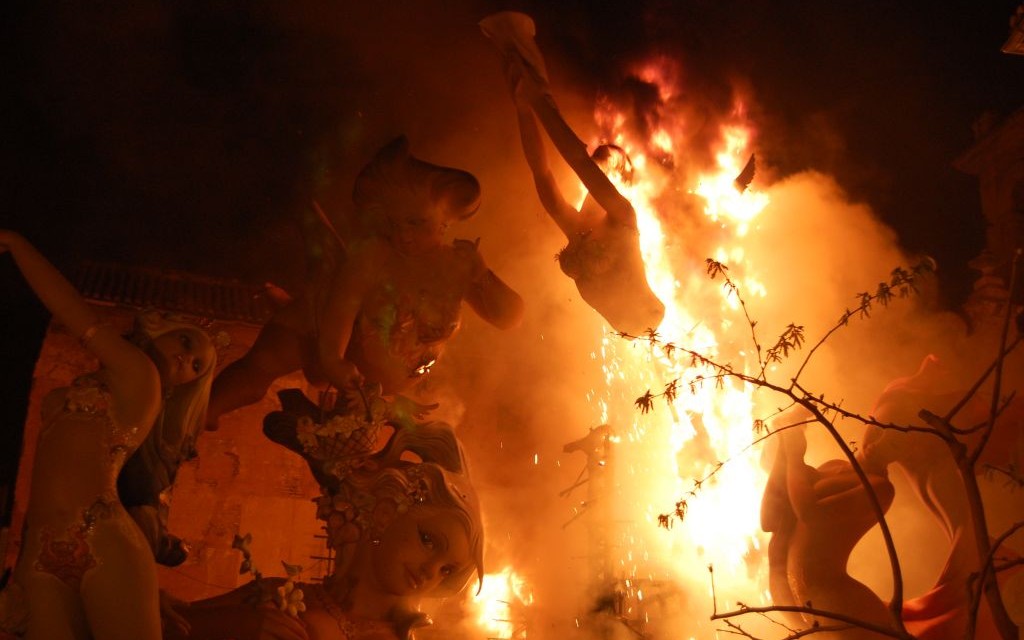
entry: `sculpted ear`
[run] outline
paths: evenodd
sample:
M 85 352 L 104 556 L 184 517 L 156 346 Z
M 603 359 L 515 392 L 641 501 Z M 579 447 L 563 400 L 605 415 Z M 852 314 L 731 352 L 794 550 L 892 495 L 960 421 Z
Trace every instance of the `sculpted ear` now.
M 165 322 L 163 314 L 158 309 L 148 308 L 138 313 L 135 317 L 134 321 L 136 334 L 145 335 L 150 335 L 156 333 Z

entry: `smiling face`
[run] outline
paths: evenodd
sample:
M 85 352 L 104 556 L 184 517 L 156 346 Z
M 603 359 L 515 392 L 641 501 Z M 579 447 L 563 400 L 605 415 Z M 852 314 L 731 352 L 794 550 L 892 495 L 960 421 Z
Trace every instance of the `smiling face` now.
M 397 515 L 380 536 L 380 542 L 371 546 L 372 581 L 377 589 L 391 596 L 426 596 L 450 576 L 465 570 L 474 564 L 468 534 L 461 520 L 453 515 L 452 509 L 418 505 L 410 508 L 406 513 Z
M 172 387 L 191 382 L 208 372 L 215 361 L 215 351 L 211 340 L 207 334 L 197 329 L 181 328 L 164 333 L 153 339 L 150 346 L 150 352 L 160 374 L 161 379 L 165 386 Z

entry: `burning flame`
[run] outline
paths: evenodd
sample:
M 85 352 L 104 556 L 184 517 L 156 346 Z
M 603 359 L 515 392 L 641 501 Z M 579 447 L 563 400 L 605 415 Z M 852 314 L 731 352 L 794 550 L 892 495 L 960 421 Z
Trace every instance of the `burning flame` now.
M 525 579 L 514 571 L 511 567 L 507 567 L 500 572 L 486 575 L 480 592 L 473 597 L 472 605 L 476 612 L 476 625 L 486 632 L 488 640 L 517 640 L 526 637 L 525 623 L 523 619 L 523 610 L 533 604 L 533 594 Z
M 720 609 L 741 600 L 752 606 L 768 603 L 766 564 L 761 556 L 768 542 L 759 522 L 761 496 L 767 477 L 751 450 L 755 412 L 754 388 L 735 380 L 715 378 L 716 371 L 677 352 L 673 357 L 643 339 L 623 340 L 608 326 L 594 353 L 602 363 L 603 385 L 586 391 L 585 404 L 593 409 L 592 425 L 610 424 L 613 455 L 597 465 L 613 478 L 610 505 L 599 513 L 578 511 L 583 526 L 615 538 L 602 545 L 617 584 L 606 605 L 634 631 L 668 616 L 669 637 L 715 638 L 708 566 L 714 566 L 714 590 Z M 736 180 L 751 156 L 753 130 L 744 118 L 741 104 L 720 130 L 720 147 L 712 150 L 716 165 L 698 176 L 676 176 L 664 167 L 678 167 L 671 156 L 686 154 L 684 109 L 671 110 L 672 100 L 682 99 L 679 66 L 664 58 L 638 69 L 638 77 L 656 86 L 663 103 L 649 123 L 647 139 L 633 139 L 626 127 L 628 118 L 608 100 L 599 101 L 594 117 L 607 133 L 601 142 L 612 141 L 627 151 L 634 165 L 633 184 L 615 184 L 635 209 L 648 283 L 667 308 L 656 339 L 757 374 L 760 364 L 741 345 L 750 345 L 750 330 L 739 308 L 738 296 L 704 273 L 704 257 L 728 265 L 730 278 L 746 301 L 770 293 L 747 258 L 746 246 L 770 198 L 753 187 L 737 188 Z M 520 576 L 510 567 L 486 577 L 483 590 L 473 601 L 477 627 L 491 638 L 526 638 L 526 613 L 534 598 Z M 680 214 L 701 218 L 693 226 L 706 229 L 718 244 L 696 247 L 663 211 L 686 211 L 690 201 L 700 203 L 700 211 Z M 633 403 L 647 388 L 657 393 L 671 380 L 680 380 L 679 391 L 649 412 L 640 412 Z M 660 518 L 685 498 L 685 517 L 666 530 Z M 606 519 L 596 527 L 593 518 Z M 681 180 L 693 187 L 683 190 Z
M 713 565 L 717 596 L 752 604 L 766 602 L 766 579 L 757 569 L 766 563 L 754 562 L 765 544 L 759 521 L 761 495 L 767 475 L 748 450 L 752 442 L 755 406 L 751 386 L 714 378 L 716 372 L 685 357 L 667 357 L 661 348 L 650 348 L 641 340 L 629 344 L 610 334 L 600 347 L 606 387 L 590 391 L 601 402 L 596 422 L 612 424 L 621 438 L 616 450 L 615 482 L 619 493 L 614 521 L 629 523 L 619 529 L 618 576 L 625 602 L 620 615 L 645 624 L 651 615 L 645 602 L 652 590 L 664 590 L 667 581 L 688 594 L 710 594 L 708 566 Z M 757 364 L 736 347 L 744 337 L 749 345 L 749 329 L 736 313 L 739 299 L 698 268 L 679 269 L 679 260 L 672 261 L 673 241 L 657 211 L 666 198 L 672 198 L 671 180 L 657 174 L 644 149 L 656 154 L 674 153 L 680 146 L 667 132 L 681 129 L 684 123 L 673 122 L 669 111 L 660 112 L 661 123 L 648 140 L 632 140 L 620 129 L 613 130 L 613 138 L 632 156 L 636 169 L 633 185 L 617 185 L 636 210 L 649 286 L 668 307 L 657 338 L 715 359 L 752 368 Z M 767 296 L 768 290 L 755 276 L 756 265 L 748 264 L 743 244 L 770 199 L 754 189 L 738 189 L 734 182 L 750 156 L 752 130 L 739 120 L 723 125 L 714 170 L 697 177 L 692 192 L 703 204 L 704 226 L 718 227 L 720 243 L 709 256 L 729 266 L 729 274 L 746 299 Z M 646 388 L 658 393 L 670 379 L 682 382 L 677 395 L 643 415 L 632 402 Z M 659 525 L 659 515 L 670 512 L 678 500 L 686 499 L 685 518 L 667 531 Z M 653 83 L 666 82 L 672 73 L 658 73 L 647 66 L 644 77 Z M 600 120 L 615 124 L 625 119 L 603 104 Z M 710 600 L 694 605 L 704 615 L 712 610 Z M 660 96 L 678 95 L 675 88 L 658 86 Z M 708 308 L 706 303 L 717 300 L 720 309 Z

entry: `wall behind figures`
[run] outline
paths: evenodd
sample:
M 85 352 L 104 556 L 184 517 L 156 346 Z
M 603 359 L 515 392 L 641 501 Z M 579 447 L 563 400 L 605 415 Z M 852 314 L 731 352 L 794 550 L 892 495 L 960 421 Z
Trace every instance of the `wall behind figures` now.
M 197 445 L 199 456 L 181 465 L 174 486 L 166 496 L 169 509 L 169 532 L 182 538 L 192 550 L 184 564 L 174 568 L 160 567 L 160 585 L 175 597 L 188 601 L 217 595 L 252 579 L 239 571 L 242 555 L 231 546 L 236 535 L 251 534 L 253 562 L 265 576 L 286 575 L 280 561 L 305 567 L 304 580 L 322 576 L 326 569 L 320 523 L 316 520 L 313 499 L 320 491 L 302 458 L 262 436 L 262 416 L 279 408 L 275 390 L 305 385 L 300 375 L 280 379 L 261 402 L 226 416 L 218 432 L 200 434 Z M 34 371 L 21 452 L 17 459 L 17 479 L 10 526 L 4 528 L 3 567 L 14 566 L 21 543 L 19 536 L 29 493 L 36 441 L 41 427 L 40 404 L 49 391 L 68 384 L 81 372 L 96 369 L 96 360 L 59 326 L 49 326 Z M 256 335 L 257 327 L 252 321 L 218 320 L 212 330 L 229 335 L 230 342 L 218 352 L 220 368 L 247 351 Z M 106 302 L 104 312 L 122 333 L 128 333 L 138 308 Z

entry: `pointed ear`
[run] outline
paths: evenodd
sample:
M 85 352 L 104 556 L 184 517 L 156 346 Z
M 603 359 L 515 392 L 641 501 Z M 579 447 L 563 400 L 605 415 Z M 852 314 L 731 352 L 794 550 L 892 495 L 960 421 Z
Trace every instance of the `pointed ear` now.
M 135 318 L 135 323 L 136 329 L 139 329 L 148 334 L 153 332 L 164 323 L 164 316 L 158 309 L 149 308 L 138 313 Z

